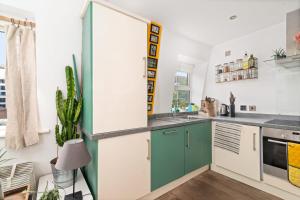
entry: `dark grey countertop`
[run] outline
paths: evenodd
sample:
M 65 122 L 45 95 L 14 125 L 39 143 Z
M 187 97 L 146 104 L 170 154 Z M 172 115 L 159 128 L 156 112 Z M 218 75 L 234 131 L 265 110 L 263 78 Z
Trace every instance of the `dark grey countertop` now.
M 139 128 L 123 130 L 110 132 L 101 133 L 97 133 L 92 135 L 87 133 L 83 130 L 83 133 L 91 140 L 98 140 L 108 138 L 115 137 L 132 134 L 135 134 L 143 132 L 162 129 L 187 125 L 197 123 L 202 123 L 212 121 L 224 122 L 231 123 L 235 123 L 247 125 L 274 128 L 283 129 L 287 130 L 300 131 L 300 126 L 277 125 L 271 124 L 267 124 L 266 122 L 272 119 L 296 120 L 300 121 L 300 117 L 296 116 L 275 115 L 261 114 L 238 114 L 235 118 L 229 117 L 224 117 L 220 116 L 214 117 L 208 117 L 203 115 L 199 115 L 194 113 L 193 115 L 189 115 L 193 119 L 185 119 L 182 114 L 178 116 L 173 117 L 171 114 L 167 114 L 159 115 L 152 117 L 148 120 L 148 126 Z

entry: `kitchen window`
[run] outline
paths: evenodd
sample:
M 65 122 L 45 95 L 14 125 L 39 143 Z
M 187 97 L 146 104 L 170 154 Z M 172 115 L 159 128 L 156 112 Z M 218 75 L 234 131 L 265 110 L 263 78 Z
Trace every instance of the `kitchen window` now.
M 173 94 L 172 109 L 173 112 L 182 112 L 186 111 L 186 107 L 190 104 L 190 92 L 190 75 L 188 72 L 182 71 L 177 71 L 175 75 L 174 92 Z

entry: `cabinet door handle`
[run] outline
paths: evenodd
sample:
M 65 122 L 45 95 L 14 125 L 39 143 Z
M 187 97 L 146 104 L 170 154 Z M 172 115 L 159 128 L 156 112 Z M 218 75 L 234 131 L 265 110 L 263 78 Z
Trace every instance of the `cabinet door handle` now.
M 253 133 L 253 151 L 256 151 L 256 133 Z
M 173 130 L 169 131 L 164 131 L 163 134 L 166 135 L 172 135 L 177 134 L 177 131 L 176 130 Z
M 187 135 L 187 148 L 190 149 L 190 135 L 189 131 L 186 131 Z
M 143 57 L 144 63 L 144 72 L 143 77 L 145 78 L 147 74 L 147 57 Z
M 147 139 L 148 149 L 147 160 L 151 160 L 151 144 L 150 139 Z

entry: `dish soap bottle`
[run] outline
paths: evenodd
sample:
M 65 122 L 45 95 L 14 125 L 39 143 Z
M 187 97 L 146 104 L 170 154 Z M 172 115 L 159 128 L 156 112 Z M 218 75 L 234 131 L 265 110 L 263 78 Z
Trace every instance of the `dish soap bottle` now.
M 248 52 L 245 52 L 243 60 L 243 69 L 248 69 L 249 68 L 249 64 L 248 59 L 249 61 L 249 57 L 247 53 Z

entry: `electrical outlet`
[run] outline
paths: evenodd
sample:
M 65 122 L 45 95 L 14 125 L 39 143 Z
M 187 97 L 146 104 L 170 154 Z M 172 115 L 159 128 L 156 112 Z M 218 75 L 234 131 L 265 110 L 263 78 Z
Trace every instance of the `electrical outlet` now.
M 240 111 L 247 111 L 247 106 L 245 105 L 241 105 L 240 107 Z
M 256 111 L 256 106 L 255 105 L 251 105 L 250 107 L 249 105 L 249 111 Z

